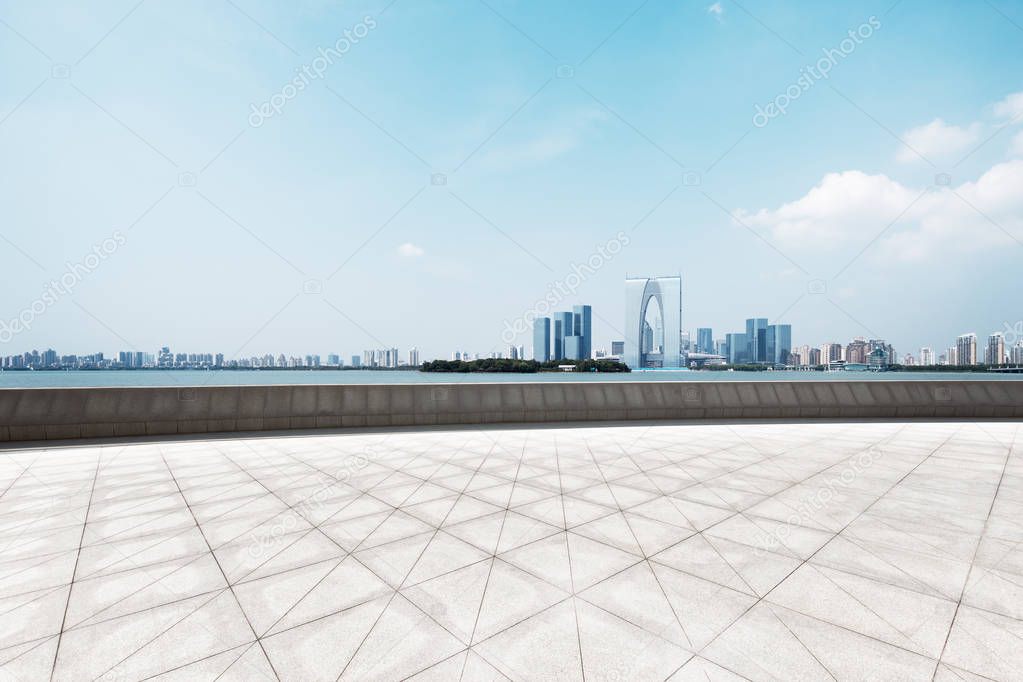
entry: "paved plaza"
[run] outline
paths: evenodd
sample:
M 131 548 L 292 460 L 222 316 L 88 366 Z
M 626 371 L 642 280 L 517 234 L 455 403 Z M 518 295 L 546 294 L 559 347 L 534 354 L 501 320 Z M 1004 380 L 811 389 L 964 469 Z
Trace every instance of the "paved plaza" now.
M 0 680 L 656 680 L 1023 680 L 1023 441 L 1014 422 L 840 423 L 642 424 L 597 427 L 407 430 L 41 447 L 0 450 Z

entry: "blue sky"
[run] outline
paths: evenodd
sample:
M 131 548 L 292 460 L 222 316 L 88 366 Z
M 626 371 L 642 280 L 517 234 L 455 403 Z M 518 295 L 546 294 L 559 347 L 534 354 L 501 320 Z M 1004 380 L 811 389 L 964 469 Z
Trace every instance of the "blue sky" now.
M 51 346 L 65 352 L 172 349 L 233 354 L 361 352 L 363 348 L 418 345 L 427 357 L 506 349 L 502 331 L 620 232 L 629 242 L 559 301 L 559 309 L 586 302 L 594 306 L 595 347 L 608 347 L 623 325 L 625 275 L 683 274 L 685 327 L 711 326 L 719 339 L 753 315 L 793 324 L 795 345 L 880 336 L 914 355 L 922 344 L 944 350 L 958 333 L 999 331 L 1023 317 L 1018 295 L 1023 248 L 1023 103 L 1023 17 L 1023 5 L 1007 2 L 719 3 L 654 0 L 616 3 L 485 0 L 348 2 L 237 0 L 24 3 L 0 1 L 0 321 L 29 320 L 17 333 L 0 335 L 0 355 Z M 754 125 L 754 114 L 798 84 L 806 69 L 866 25 L 869 31 L 764 126 Z M 354 39 L 300 92 L 284 87 L 346 34 Z M 277 96 L 280 111 L 253 126 L 252 109 Z M 73 287 L 46 297 L 47 284 L 71 271 Z

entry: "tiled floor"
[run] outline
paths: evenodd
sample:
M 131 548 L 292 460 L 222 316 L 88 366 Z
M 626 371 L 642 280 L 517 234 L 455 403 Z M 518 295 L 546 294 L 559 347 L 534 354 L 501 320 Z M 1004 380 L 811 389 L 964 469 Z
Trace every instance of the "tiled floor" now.
M 1023 679 L 1023 446 L 1018 423 L 645 425 L 586 428 L 424 431 L 161 442 L 0 451 L 0 680 L 146 679 L 435 680 L 542 679 L 546 680 L 921 679 Z

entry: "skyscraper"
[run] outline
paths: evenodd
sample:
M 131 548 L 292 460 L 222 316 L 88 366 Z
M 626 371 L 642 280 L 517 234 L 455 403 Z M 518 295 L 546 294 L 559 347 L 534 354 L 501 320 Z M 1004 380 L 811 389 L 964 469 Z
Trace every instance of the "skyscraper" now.
M 573 322 L 574 328 L 573 335 L 581 337 L 580 341 L 579 354 L 581 356 L 575 359 L 590 359 L 592 352 L 592 307 L 589 305 L 579 305 L 573 307 Z
M 850 363 L 866 363 L 868 355 L 871 349 L 865 338 L 861 337 L 857 337 L 851 343 L 846 346 L 846 360 Z
M 747 318 L 746 323 L 747 362 L 754 363 L 760 363 L 767 362 L 767 318 Z
M 935 360 L 933 350 L 929 347 L 921 347 L 919 354 L 920 365 L 935 365 Z
M 837 343 L 824 343 L 820 348 L 820 364 L 825 365 L 842 359 L 843 347 Z
M 625 349 L 624 361 L 630 368 L 641 368 L 650 365 L 666 367 L 679 367 L 681 362 L 682 283 L 680 276 L 651 278 L 626 278 Z M 658 313 L 663 331 L 663 347 L 658 357 L 647 358 L 647 353 L 642 346 L 644 331 L 649 313 Z
M 789 364 L 789 357 L 792 351 L 791 340 L 791 325 L 787 324 L 777 324 L 773 325 L 769 325 L 766 330 L 766 352 L 765 359 L 768 364 L 777 365 L 785 365 Z
M 1004 338 L 1001 332 L 994 332 L 989 336 L 985 356 L 985 363 L 989 365 L 999 365 L 1005 363 L 1005 353 Z
M 741 364 L 746 362 L 747 344 L 745 333 L 727 333 L 725 342 L 726 352 L 726 359 L 729 364 Z
M 714 346 L 713 333 L 711 328 L 697 328 L 697 344 L 696 351 L 702 353 L 714 353 Z
M 958 336 L 956 343 L 956 364 L 960 366 L 971 366 L 977 364 L 977 337 L 975 333 L 970 333 Z
M 1010 362 L 1016 365 L 1023 364 L 1023 340 L 1019 340 L 1012 348 L 1010 352 Z
M 565 345 L 565 359 L 576 360 L 587 359 L 583 354 L 583 336 L 573 335 L 571 336 L 566 336 L 564 341 Z
M 551 320 L 547 317 L 541 317 L 535 319 L 533 323 L 533 359 L 538 362 L 547 362 L 551 359 L 550 352 Z
M 573 312 L 558 312 L 554 314 L 555 326 L 555 351 L 556 359 L 568 358 L 565 346 L 565 338 L 574 334 L 575 322 Z

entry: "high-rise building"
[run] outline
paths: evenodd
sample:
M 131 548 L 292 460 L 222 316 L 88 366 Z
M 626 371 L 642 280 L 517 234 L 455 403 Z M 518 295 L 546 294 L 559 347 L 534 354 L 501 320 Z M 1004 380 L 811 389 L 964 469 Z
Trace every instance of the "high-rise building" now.
M 989 335 L 985 356 L 985 364 L 990 365 L 1002 365 L 1005 361 L 1005 350 L 1003 333 L 995 332 Z
M 765 360 L 768 364 L 775 365 L 788 365 L 791 352 L 791 325 L 787 324 L 778 324 L 774 325 L 768 325 L 765 331 Z
M 842 344 L 834 343 L 823 343 L 820 348 L 820 360 L 819 364 L 825 365 L 842 360 L 843 350 Z
M 351 367 L 356 368 L 360 368 L 362 364 L 362 358 L 357 355 L 351 355 Z
M 417 367 L 421 364 L 420 359 L 420 352 L 417 347 L 412 347 L 408 352 L 408 364 L 413 367 Z
M 803 345 L 798 348 L 798 353 L 800 357 L 800 366 L 810 366 L 810 347 L 807 345 Z
M 845 353 L 845 358 L 848 363 L 852 363 L 865 364 L 867 361 L 867 357 L 870 352 L 870 346 L 865 338 L 861 337 L 857 337 L 850 343 L 846 346 Z
M 767 318 L 748 318 L 746 321 L 747 362 L 754 363 L 762 363 L 767 362 L 767 330 L 768 322 Z
M 554 315 L 555 326 L 554 331 L 554 351 L 555 359 L 563 359 L 567 357 L 567 353 L 565 347 L 565 338 L 574 334 L 574 316 L 572 312 L 556 312 Z
M 581 360 L 586 358 L 583 354 L 583 337 L 578 335 L 573 335 L 571 336 L 566 336 L 564 341 L 565 345 L 565 359 L 574 360 Z
M 742 364 L 747 362 L 747 355 L 748 345 L 745 333 L 727 333 L 725 343 L 726 351 L 725 355 L 726 359 L 729 364 Z
M 679 367 L 681 363 L 682 282 L 679 276 L 652 278 L 626 278 L 625 348 L 624 361 L 632 369 L 658 364 L 663 367 Z M 642 345 L 647 316 L 652 311 L 658 312 L 663 332 L 656 345 L 664 345 L 658 356 L 649 357 Z
M 969 333 L 958 336 L 956 342 L 956 365 L 961 366 L 971 366 L 977 364 L 977 337 L 975 333 Z
M 551 337 L 551 320 L 547 317 L 539 317 L 534 320 L 533 325 L 533 359 L 538 362 L 548 362 L 551 358 L 550 335 Z
M 919 359 L 920 365 L 929 366 L 935 364 L 934 351 L 929 347 L 921 347 L 919 354 Z
M 624 351 L 624 341 L 612 341 L 611 346 L 611 354 L 619 358 L 623 357 Z
M 1023 364 L 1023 340 L 1019 340 L 1010 350 L 1010 362 L 1015 365 Z
M 713 333 L 712 328 L 697 328 L 697 342 L 696 351 L 700 353 L 714 353 L 715 349 L 714 346 Z
M 573 335 L 581 337 L 579 353 L 581 356 L 575 359 L 590 359 L 592 351 L 592 307 L 589 305 L 579 305 L 573 307 Z

